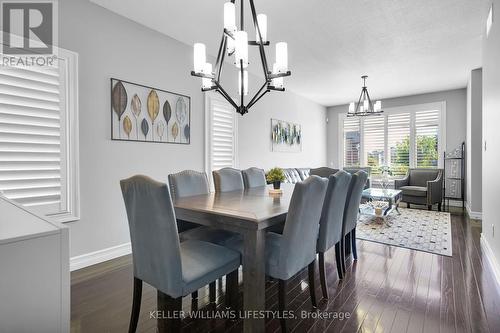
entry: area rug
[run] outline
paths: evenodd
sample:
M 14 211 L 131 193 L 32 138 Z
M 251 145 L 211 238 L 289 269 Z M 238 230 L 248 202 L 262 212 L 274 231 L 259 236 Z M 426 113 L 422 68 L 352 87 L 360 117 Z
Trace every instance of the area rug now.
M 360 214 L 356 232 L 357 238 L 370 241 L 417 250 L 448 256 L 452 256 L 451 221 L 449 213 L 423 210 L 399 208 L 400 215 L 395 211 L 391 212 L 386 218 L 385 223 L 382 219 L 370 215 Z

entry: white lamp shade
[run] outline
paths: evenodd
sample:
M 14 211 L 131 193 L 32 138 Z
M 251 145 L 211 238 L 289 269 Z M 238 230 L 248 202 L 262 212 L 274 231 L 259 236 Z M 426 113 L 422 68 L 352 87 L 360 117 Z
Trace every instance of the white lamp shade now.
M 195 43 L 194 46 L 194 72 L 199 73 L 203 72 L 206 61 L 206 48 L 204 44 L 202 43 Z
M 354 112 L 355 107 L 355 103 L 353 102 L 352 101 L 349 105 L 349 112 L 352 113 Z
M 260 31 L 262 39 L 263 43 L 267 42 L 267 16 L 264 14 L 259 14 L 257 17 L 257 21 Z M 260 32 L 256 31 L 256 40 L 259 44 L 260 42 L 259 33 Z
M 287 43 L 285 42 L 280 42 L 276 44 L 276 61 L 278 72 L 282 73 L 287 71 L 288 69 L 288 60 Z
M 280 78 L 276 78 L 272 79 L 272 85 L 277 88 L 283 88 L 284 86 L 284 81 L 283 77 L 278 77 Z M 277 63 L 274 63 L 273 66 L 273 74 L 277 74 L 278 72 L 278 67 Z
M 242 59 L 243 63 L 243 68 L 246 68 L 248 65 L 248 36 L 246 32 L 244 31 L 237 31 L 235 34 L 235 61 L 236 67 L 240 68 L 240 62 Z
M 247 95 L 248 93 L 248 71 L 244 70 L 243 73 L 243 91 L 244 95 Z M 242 70 L 238 71 L 238 92 L 240 96 L 241 94 L 241 88 L 242 80 L 241 75 L 241 71 Z
M 212 84 L 211 79 L 207 78 L 202 78 L 202 87 L 203 89 L 207 89 L 211 88 Z M 204 66 L 203 73 L 206 74 L 212 74 L 212 64 L 210 63 L 205 63 Z
M 236 30 L 236 23 L 235 8 L 235 4 L 231 2 L 226 2 L 224 5 L 224 28 L 232 32 L 232 31 Z

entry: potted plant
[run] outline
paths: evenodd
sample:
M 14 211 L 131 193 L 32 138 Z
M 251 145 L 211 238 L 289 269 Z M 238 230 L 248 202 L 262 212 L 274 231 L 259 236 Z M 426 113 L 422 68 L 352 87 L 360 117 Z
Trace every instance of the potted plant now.
M 266 176 L 266 178 L 267 182 L 272 183 L 275 190 L 280 189 L 280 186 L 281 182 L 285 181 L 285 175 L 283 169 L 277 167 L 270 169 Z

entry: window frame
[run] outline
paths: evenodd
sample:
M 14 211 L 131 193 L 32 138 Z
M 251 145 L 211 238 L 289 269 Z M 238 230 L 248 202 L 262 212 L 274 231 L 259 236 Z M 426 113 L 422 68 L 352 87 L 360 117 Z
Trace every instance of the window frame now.
M 388 108 L 384 108 L 384 112 L 382 115 L 384 118 L 384 153 L 385 161 L 388 161 L 388 156 L 389 152 L 388 145 L 388 119 L 387 115 L 405 113 L 410 113 L 410 168 L 416 168 L 415 151 L 416 130 L 415 123 L 415 116 L 417 112 L 421 111 L 438 110 L 439 114 L 438 135 L 438 168 L 443 168 L 444 164 L 443 157 L 443 153 L 446 148 L 446 101 L 428 103 L 394 107 Z M 339 167 L 344 169 L 344 121 L 347 117 L 347 112 L 338 113 L 338 153 Z M 360 123 L 359 127 L 360 135 L 360 166 L 366 166 L 367 162 L 365 159 L 365 149 L 363 128 L 364 122 L 364 117 L 360 117 Z

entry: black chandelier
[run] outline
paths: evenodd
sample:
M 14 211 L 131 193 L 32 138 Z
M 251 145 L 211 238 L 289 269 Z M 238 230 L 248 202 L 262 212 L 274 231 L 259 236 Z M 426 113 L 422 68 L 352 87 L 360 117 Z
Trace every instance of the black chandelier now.
M 235 108 L 237 112 L 243 115 L 258 101 L 267 93 L 272 90 L 279 91 L 284 91 L 283 78 L 292 75 L 288 68 L 287 43 L 281 42 L 276 44 L 276 61 L 273 66 L 273 71 L 269 70 L 265 49 L 270 43 L 267 39 L 267 16 L 263 14 L 257 15 L 253 0 L 249 0 L 256 37 L 256 41 L 249 41 L 247 33 L 244 29 L 244 4 L 245 0 L 241 0 L 240 15 L 240 30 L 237 30 L 235 0 L 230 1 L 224 4 L 224 28 L 215 66 L 206 62 L 206 49 L 204 44 L 200 43 L 194 44 L 194 69 L 190 75 L 202 78 L 202 92 L 216 90 Z M 259 50 L 265 82 L 245 106 L 244 96 L 248 94 L 248 73 L 246 69 L 248 65 L 248 46 L 257 46 Z M 226 55 L 235 57 L 234 63 L 238 70 L 238 84 L 240 99 L 239 103 L 233 99 L 221 85 L 220 80 L 223 64 Z
M 369 76 L 365 75 L 361 77 L 363 80 L 363 85 L 361 93 L 357 103 L 353 102 L 349 103 L 349 110 L 347 114 L 348 117 L 377 115 L 383 113 L 382 107 L 381 105 L 381 101 L 376 101 L 374 104 L 371 100 L 366 86 L 366 80 Z

